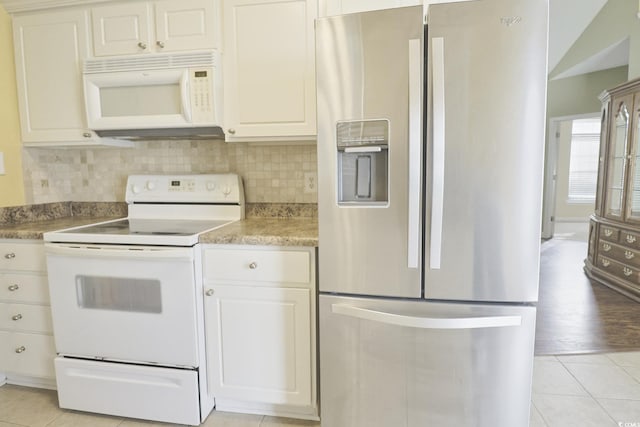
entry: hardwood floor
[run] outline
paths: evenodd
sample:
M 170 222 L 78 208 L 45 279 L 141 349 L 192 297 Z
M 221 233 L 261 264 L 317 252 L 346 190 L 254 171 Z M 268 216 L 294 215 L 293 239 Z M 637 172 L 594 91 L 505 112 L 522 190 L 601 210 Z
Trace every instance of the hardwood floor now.
M 598 283 L 591 283 L 584 273 L 582 267 L 587 251 L 587 244 L 580 235 L 577 239 L 561 237 L 544 242 L 541 247 L 540 283 L 535 348 L 536 355 L 596 353 L 640 349 L 640 304 Z

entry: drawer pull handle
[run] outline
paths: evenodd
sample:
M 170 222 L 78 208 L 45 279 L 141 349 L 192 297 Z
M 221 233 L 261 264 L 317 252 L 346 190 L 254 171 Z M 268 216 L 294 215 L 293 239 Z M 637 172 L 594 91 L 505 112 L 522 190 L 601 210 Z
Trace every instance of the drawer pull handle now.
M 611 245 L 606 243 L 604 243 L 603 245 L 603 249 L 606 253 L 607 252 L 611 250 Z
M 633 272 L 630 268 L 626 267 L 623 270 L 623 274 L 628 277 L 629 276 L 633 274 Z
M 256 262 L 252 262 L 249 264 L 249 268 L 252 269 L 257 269 L 258 266 Z
M 147 44 L 143 42 L 139 42 L 137 45 L 140 49 L 144 50 L 147 49 Z
M 17 314 L 17 315 L 12 316 L 12 320 L 14 321 L 18 321 L 18 320 L 22 319 L 23 316 L 21 314 Z
M 635 236 L 629 235 L 626 236 L 626 241 L 629 243 L 633 243 L 637 240 Z
M 5 259 L 14 259 L 16 257 L 15 253 L 8 253 L 4 255 Z
M 8 290 L 14 292 L 12 291 L 17 291 L 19 288 L 20 287 L 16 284 L 14 284 L 9 286 L 8 285 Z
M 630 259 L 634 258 L 635 254 L 633 252 L 629 251 L 625 251 L 624 255 L 626 259 L 630 260 Z
M 165 47 L 165 43 L 162 41 L 156 41 L 156 45 L 160 48 L 164 48 Z
M 19 354 L 24 352 L 25 350 L 26 352 L 26 348 L 25 346 L 21 346 L 17 348 L 16 347 L 15 352 Z
M 605 259 L 602 259 L 601 262 L 602 266 L 607 267 L 610 265 L 610 261 Z
M 206 295 L 208 296 L 212 296 L 214 295 L 214 291 L 213 289 L 209 289 L 206 291 Z
M 604 235 L 608 237 L 612 236 L 613 232 L 611 229 L 604 229 Z

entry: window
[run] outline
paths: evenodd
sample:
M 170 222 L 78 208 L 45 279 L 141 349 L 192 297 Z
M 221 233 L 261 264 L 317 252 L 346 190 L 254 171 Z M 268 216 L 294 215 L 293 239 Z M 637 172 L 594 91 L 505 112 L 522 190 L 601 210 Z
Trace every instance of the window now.
M 600 134 L 600 127 L 601 123 L 599 118 L 591 118 L 587 119 L 574 120 L 572 126 L 572 134 L 570 152 L 568 203 L 594 203 L 596 194 L 598 166 L 599 160 Z

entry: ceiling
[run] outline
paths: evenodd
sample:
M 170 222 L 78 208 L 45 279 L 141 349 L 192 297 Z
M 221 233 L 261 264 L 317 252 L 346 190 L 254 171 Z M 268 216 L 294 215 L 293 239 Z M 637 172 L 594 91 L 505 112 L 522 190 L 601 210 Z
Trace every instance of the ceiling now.
M 569 49 L 605 5 L 608 0 L 549 0 L 549 59 L 548 69 L 551 73 Z M 563 74 L 562 77 L 566 77 L 615 67 L 628 63 L 628 41 L 624 50 L 626 44 L 622 41 L 610 50 L 597 54 Z

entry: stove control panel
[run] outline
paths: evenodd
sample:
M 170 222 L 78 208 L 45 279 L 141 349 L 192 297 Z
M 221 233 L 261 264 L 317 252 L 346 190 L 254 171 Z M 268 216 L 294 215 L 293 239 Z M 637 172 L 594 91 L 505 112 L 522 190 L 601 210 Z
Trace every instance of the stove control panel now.
M 244 194 L 242 180 L 237 174 L 199 174 L 197 175 L 133 175 L 128 177 L 125 199 L 127 203 L 195 203 L 218 204 L 244 204 Z

